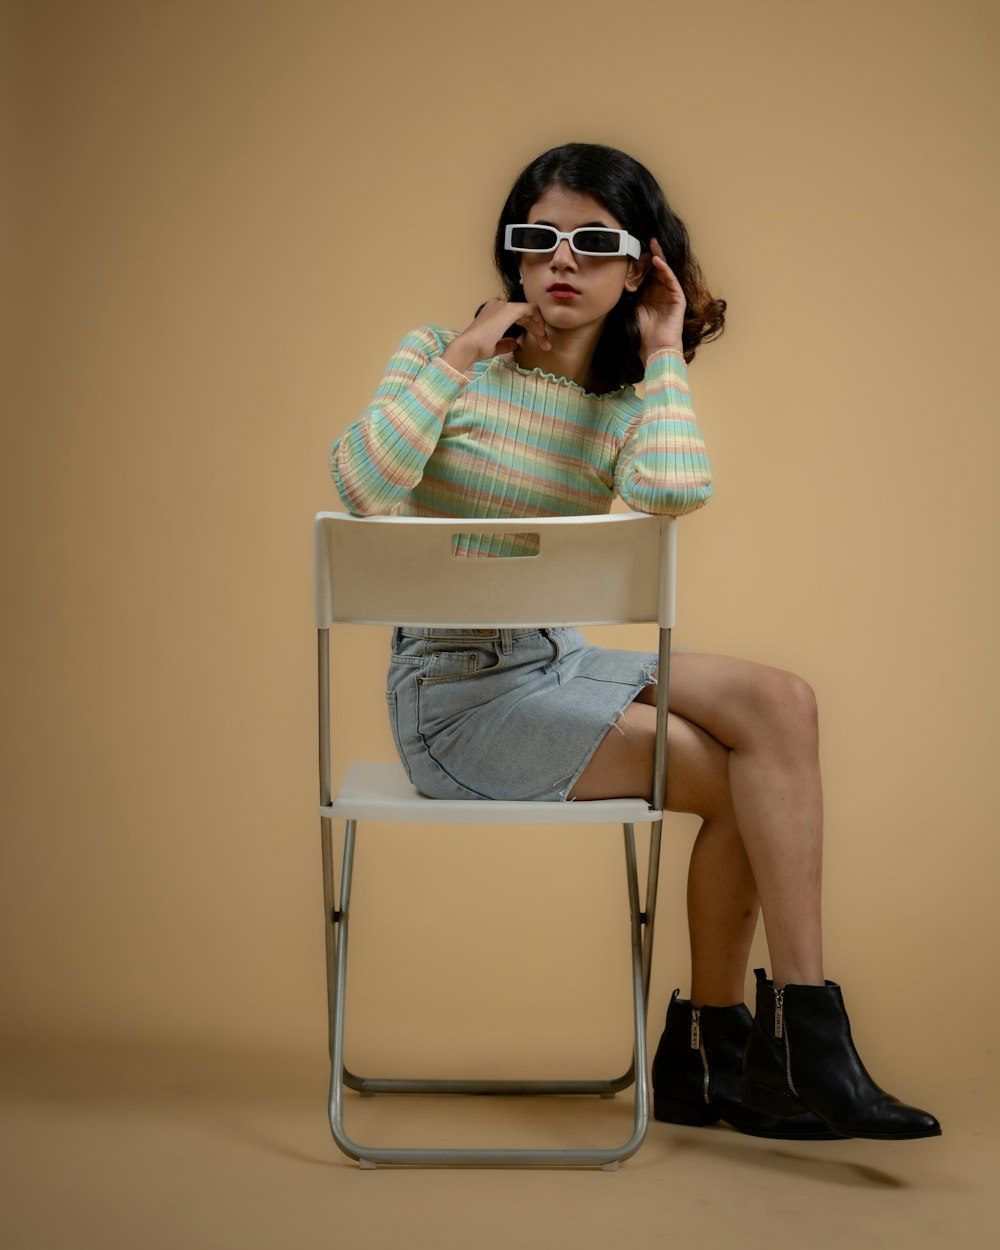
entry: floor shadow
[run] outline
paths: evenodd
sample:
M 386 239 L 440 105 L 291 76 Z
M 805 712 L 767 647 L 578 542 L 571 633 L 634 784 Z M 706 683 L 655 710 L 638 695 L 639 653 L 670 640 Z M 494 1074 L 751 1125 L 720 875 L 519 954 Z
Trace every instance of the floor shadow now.
M 826 1142 L 780 1143 L 744 1136 L 722 1126 L 706 1130 L 699 1130 L 699 1138 L 685 1135 L 674 1143 L 675 1150 L 687 1154 L 711 1155 L 715 1159 L 724 1158 L 739 1165 L 783 1173 L 790 1177 L 811 1179 L 835 1185 L 886 1190 L 911 1189 L 910 1182 L 890 1172 L 870 1165 L 842 1158 L 822 1158 L 823 1150 L 840 1150 L 850 1145 L 850 1139 Z

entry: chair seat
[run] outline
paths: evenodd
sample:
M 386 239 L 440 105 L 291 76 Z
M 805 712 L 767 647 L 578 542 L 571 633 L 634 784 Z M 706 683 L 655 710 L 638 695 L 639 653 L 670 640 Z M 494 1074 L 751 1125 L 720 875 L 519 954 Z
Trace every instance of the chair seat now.
M 633 824 L 660 820 L 661 814 L 640 798 L 564 802 L 532 801 L 448 800 L 425 797 L 412 785 L 399 762 L 353 763 L 348 769 L 339 790 L 330 804 L 320 808 L 321 816 L 346 820 L 376 820 L 417 822 L 431 824 L 454 823 L 499 824 Z

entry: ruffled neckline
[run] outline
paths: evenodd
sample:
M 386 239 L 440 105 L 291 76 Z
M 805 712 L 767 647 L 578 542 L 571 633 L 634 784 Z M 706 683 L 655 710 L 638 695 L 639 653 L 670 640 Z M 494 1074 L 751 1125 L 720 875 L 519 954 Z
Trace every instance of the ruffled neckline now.
M 527 369 L 519 365 L 510 354 L 493 357 L 498 364 L 524 377 L 536 377 L 544 382 L 568 388 L 587 398 L 604 401 L 634 394 L 634 387 L 630 384 L 613 391 L 600 394 L 588 390 L 575 381 L 542 369 L 539 365 L 531 369 Z

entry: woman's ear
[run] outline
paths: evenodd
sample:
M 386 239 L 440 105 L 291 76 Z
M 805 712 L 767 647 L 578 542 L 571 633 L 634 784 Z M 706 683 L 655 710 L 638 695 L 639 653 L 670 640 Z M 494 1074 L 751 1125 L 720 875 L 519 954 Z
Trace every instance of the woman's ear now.
M 644 254 L 637 260 L 630 258 L 626 276 L 625 287 L 627 291 L 634 292 L 638 290 L 650 269 L 651 260 L 648 254 Z

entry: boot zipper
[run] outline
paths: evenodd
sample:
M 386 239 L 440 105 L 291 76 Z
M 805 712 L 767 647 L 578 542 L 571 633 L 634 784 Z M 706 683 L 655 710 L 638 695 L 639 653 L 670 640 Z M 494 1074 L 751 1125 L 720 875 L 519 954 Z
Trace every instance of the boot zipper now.
M 797 1099 L 798 1095 L 792 1079 L 789 1040 L 784 1024 L 783 1011 L 783 989 L 775 989 L 775 1038 L 784 1040 L 786 1079 L 789 1090 Z
M 792 1094 L 798 1099 L 798 1095 L 792 1077 L 789 1041 L 787 1032 L 786 1030 L 784 1039 L 785 1045 L 786 1077 L 787 1084 Z
M 703 1076 L 702 1085 L 703 1099 L 706 1104 L 710 1103 L 709 1090 L 710 1079 L 708 1063 L 704 1045 L 701 1038 L 700 1023 L 700 1009 L 692 1007 L 691 1020 L 691 1049 L 699 1051 L 703 1067 Z

